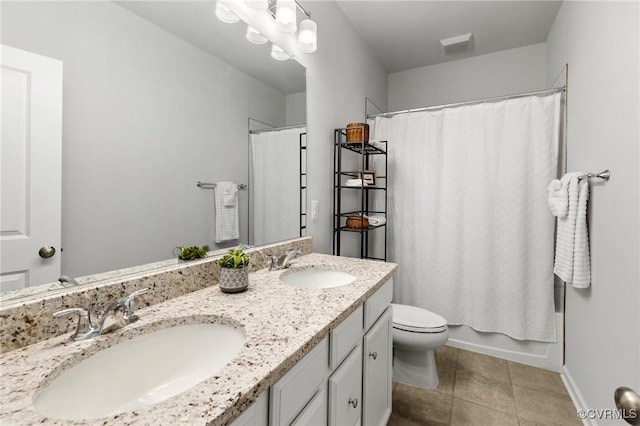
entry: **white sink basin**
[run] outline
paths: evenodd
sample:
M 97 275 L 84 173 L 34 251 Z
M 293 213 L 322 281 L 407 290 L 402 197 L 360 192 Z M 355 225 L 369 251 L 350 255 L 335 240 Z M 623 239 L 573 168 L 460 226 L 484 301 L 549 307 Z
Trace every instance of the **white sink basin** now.
M 171 327 L 127 340 L 99 352 L 60 374 L 34 398 L 34 406 L 37 411 L 48 417 L 60 419 L 94 419 L 136 409 L 157 403 L 180 393 L 212 376 L 234 358 L 243 348 L 245 337 L 243 329 L 221 324 L 192 324 Z
M 303 288 L 330 288 L 344 286 L 353 283 L 357 278 L 351 274 L 333 269 L 311 268 L 310 269 L 290 270 L 286 271 L 280 276 L 280 280 L 285 284 L 296 287 Z

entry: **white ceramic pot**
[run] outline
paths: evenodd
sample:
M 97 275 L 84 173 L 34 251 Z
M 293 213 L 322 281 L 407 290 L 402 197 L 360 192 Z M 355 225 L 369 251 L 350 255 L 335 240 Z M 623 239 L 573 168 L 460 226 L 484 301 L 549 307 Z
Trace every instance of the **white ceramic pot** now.
M 228 293 L 235 293 L 245 291 L 248 287 L 248 267 L 235 269 L 222 267 L 220 274 L 220 280 L 219 284 L 221 291 Z

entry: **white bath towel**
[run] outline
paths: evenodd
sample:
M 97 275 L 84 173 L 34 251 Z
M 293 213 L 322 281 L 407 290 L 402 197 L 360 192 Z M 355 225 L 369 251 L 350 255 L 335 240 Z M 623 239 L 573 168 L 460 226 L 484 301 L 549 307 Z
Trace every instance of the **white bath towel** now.
M 231 182 L 218 182 L 214 191 L 215 205 L 215 242 L 218 243 L 226 241 L 238 239 L 239 235 L 238 194 L 237 185 Z
M 562 179 L 568 179 L 568 210 L 566 216 L 557 218 L 556 247 L 554 273 L 561 279 L 577 288 L 586 288 L 590 286 L 590 262 L 588 232 L 586 220 L 587 205 L 589 194 L 588 180 L 580 180 L 579 176 L 583 173 L 571 173 L 566 175 Z
M 568 184 L 569 180 L 566 175 L 561 179 L 563 180 L 553 179 L 548 186 L 548 204 L 553 216 L 559 217 L 563 217 L 567 214 L 568 208 Z

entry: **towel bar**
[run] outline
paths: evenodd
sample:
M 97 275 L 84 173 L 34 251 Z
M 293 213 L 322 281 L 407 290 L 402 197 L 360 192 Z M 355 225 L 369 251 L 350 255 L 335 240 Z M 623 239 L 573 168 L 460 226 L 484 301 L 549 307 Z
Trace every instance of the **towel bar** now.
M 608 181 L 610 177 L 610 172 L 608 169 L 596 174 L 592 173 L 588 173 L 578 177 L 579 180 L 586 179 L 598 178 L 603 180 Z
M 200 188 L 205 189 L 215 189 L 217 185 L 216 183 L 209 183 L 198 181 L 196 185 Z M 245 190 L 249 187 L 245 184 L 239 184 L 237 185 L 239 190 Z

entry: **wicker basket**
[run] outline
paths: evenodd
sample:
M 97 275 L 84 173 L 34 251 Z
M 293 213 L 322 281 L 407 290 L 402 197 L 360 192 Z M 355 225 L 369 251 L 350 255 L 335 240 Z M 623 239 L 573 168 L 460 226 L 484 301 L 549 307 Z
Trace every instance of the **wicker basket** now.
M 359 143 L 363 142 L 367 143 L 369 140 L 369 125 L 365 123 L 349 123 L 346 127 L 346 141 L 349 143 Z
M 349 216 L 346 221 L 346 225 L 348 228 L 355 229 L 359 229 L 368 228 L 369 226 L 369 221 L 367 217 L 359 216 Z
M 235 269 L 236 268 L 230 268 L 222 267 L 220 274 L 220 283 L 219 281 L 220 290 L 226 293 L 235 293 L 245 291 L 248 287 L 248 267 Z

